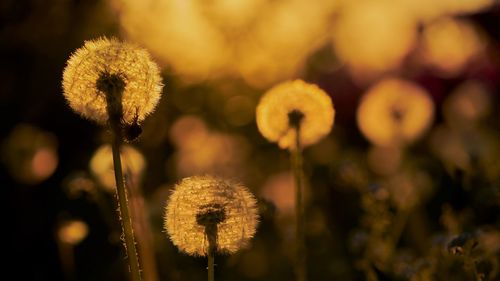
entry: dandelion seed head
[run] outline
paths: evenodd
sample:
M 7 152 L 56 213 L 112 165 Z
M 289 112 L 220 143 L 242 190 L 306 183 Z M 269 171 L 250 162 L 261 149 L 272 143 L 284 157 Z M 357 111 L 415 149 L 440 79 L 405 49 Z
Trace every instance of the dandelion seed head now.
M 75 51 L 68 61 L 63 74 L 63 87 L 64 95 L 71 108 L 85 118 L 104 124 L 108 121 L 107 102 L 105 90 L 114 89 L 121 92 L 122 114 L 122 121 L 126 124 L 132 124 L 135 120 L 140 122 L 153 111 L 160 98 L 160 94 L 163 87 L 158 66 L 152 60 L 147 51 L 132 44 L 119 41 L 115 39 L 100 38 L 100 39 L 85 42 L 84 46 Z
M 406 145 L 416 140 L 428 129 L 432 122 L 434 114 L 434 105 L 429 95 L 425 90 L 411 82 L 392 78 L 381 81 L 374 86 L 363 96 L 357 111 L 357 119 L 358 125 L 362 133 L 373 144 L 385 147 L 388 146 L 399 146 Z
M 243 186 L 235 183 L 210 176 L 195 176 L 184 179 L 176 185 L 167 203 L 165 218 L 165 228 L 171 240 L 181 251 L 194 256 L 203 256 L 207 255 L 209 245 L 205 232 L 205 226 L 209 224 L 217 224 L 217 251 L 221 253 L 233 253 L 246 246 L 255 233 L 258 222 L 258 216 L 255 197 Z
M 256 111 L 256 119 L 259 130 L 264 137 L 272 142 L 277 142 L 280 147 L 284 149 L 295 149 L 295 137 L 296 131 L 295 127 L 300 126 L 300 142 L 303 147 L 311 145 L 315 143 L 327 135 L 330 131 L 334 121 L 334 117 L 335 113 L 331 99 L 325 92 L 315 85 L 307 83 L 301 80 L 295 80 L 282 83 L 270 89 L 261 99 Z

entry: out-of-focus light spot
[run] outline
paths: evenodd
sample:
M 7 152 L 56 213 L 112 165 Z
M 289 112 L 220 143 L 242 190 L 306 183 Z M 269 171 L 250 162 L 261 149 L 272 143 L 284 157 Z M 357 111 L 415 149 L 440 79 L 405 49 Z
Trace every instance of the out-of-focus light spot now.
M 266 199 L 272 202 L 277 208 L 279 212 L 286 215 L 290 215 L 294 213 L 295 203 L 295 196 L 293 176 L 289 173 L 281 173 L 270 177 L 264 184 L 261 189 L 261 196 Z
M 386 147 L 372 146 L 368 153 L 368 164 L 372 171 L 379 175 L 386 176 L 391 175 L 398 171 L 401 164 L 402 158 L 402 150 L 397 147 Z
M 249 146 L 245 139 L 230 135 L 218 133 L 210 133 L 204 141 L 199 143 L 196 147 L 185 149 L 181 147 L 177 156 L 177 166 L 178 174 L 184 177 L 204 173 L 216 173 L 220 175 L 232 177 L 244 174 L 244 163 L 248 153 Z
M 443 107 L 443 114 L 447 124 L 451 127 L 459 129 L 466 129 L 476 125 L 476 123 L 491 113 L 491 103 L 492 105 L 491 95 L 484 85 L 477 81 L 465 81 L 445 100 Z
M 462 72 L 469 62 L 478 56 L 485 47 L 486 43 L 485 39 L 472 24 L 464 20 L 458 20 L 450 18 L 443 18 L 426 25 L 423 31 L 421 43 L 421 56 L 425 63 L 435 68 L 440 75 L 447 76 L 454 76 Z
M 241 41 L 237 46 L 236 61 L 235 65 L 239 73 L 249 84 L 260 87 L 268 86 L 279 81 L 285 80 L 294 76 L 303 65 L 308 56 L 328 40 L 326 34 L 332 12 L 336 9 L 335 1 L 328 1 L 318 0 L 313 4 L 303 1 L 297 0 L 284 2 L 270 2 L 269 6 L 259 16 L 260 18 L 249 32 L 245 41 Z
M 201 7 L 203 14 L 222 30 L 232 35 L 232 32 L 236 32 L 242 29 L 248 28 L 248 25 L 258 16 L 257 12 L 263 8 L 267 1 L 265 0 L 243 0 L 239 1 L 227 0 L 216 0 L 214 1 L 205 1 Z
M 57 168 L 58 160 L 57 156 L 51 148 L 41 148 L 34 154 L 32 162 L 32 167 L 33 175 L 38 178 L 48 178 L 55 170 Z
M 355 78 L 360 78 L 369 77 L 398 67 L 404 57 L 410 50 L 414 44 L 417 28 L 415 18 L 403 7 L 387 1 L 354 1 L 344 7 L 333 29 L 333 44 L 335 51 L 341 59 L 345 61 L 350 67 Z
M 246 125 L 252 121 L 254 117 L 254 113 L 256 105 L 255 100 L 248 96 L 239 95 L 229 98 L 224 105 L 224 113 L 227 120 L 231 125 L 237 126 L 241 126 Z
M 364 136 L 374 144 L 381 146 L 395 146 L 407 145 L 419 138 L 429 127 L 433 121 L 434 111 L 434 105 L 428 93 L 422 88 L 412 82 L 399 79 L 385 79 L 374 86 L 363 96 L 357 111 L 357 122 L 360 129 Z
M 62 242 L 71 245 L 75 245 L 79 244 L 82 240 L 86 238 L 88 234 L 88 228 L 87 224 L 83 221 L 79 220 L 69 220 L 61 223 L 58 230 L 58 239 Z
M 57 145 L 57 141 L 55 136 L 30 125 L 22 124 L 15 127 L 2 145 L 2 155 L 8 169 L 12 176 L 18 181 L 27 184 L 36 184 L 41 182 L 50 177 L 56 169 L 58 164 Z
M 162 61 L 172 67 L 174 72 L 188 82 L 193 82 L 227 76 L 241 76 L 246 82 L 256 86 L 263 87 L 292 76 L 300 69 L 308 55 L 324 43 L 328 39 L 324 36 L 330 18 L 337 5 L 334 1 L 318 0 L 312 5 L 307 2 L 297 0 L 291 1 L 231 1 L 227 0 L 207 1 L 158 1 L 112 0 L 114 8 L 120 11 L 121 24 L 127 35 L 135 41 L 142 43 Z
M 110 145 L 103 145 L 96 150 L 90 161 L 90 169 L 92 173 L 103 187 L 109 192 L 115 192 L 116 186 L 113 161 L 112 150 Z M 133 186 L 139 182 L 146 165 L 145 159 L 141 153 L 130 145 L 123 145 L 121 148 L 121 161 L 123 173 L 126 181 L 131 181 Z
M 250 146 L 244 138 L 234 135 L 217 132 L 208 129 L 203 121 L 197 117 L 191 116 L 185 116 L 178 119 L 171 128 L 170 135 L 173 142 L 176 146 L 178 150 L 174 156 L 174 159 L 178 174 L 183 177 L 206 173 L 214 173 L 221 176 L 227 176 L 231 177 L 240 176 L 244 173 L 245 160 L 248 158 Z
M 208 129 L 205 124 L 204 121 L 195 116 L 187 115 L 179 118 L 175 122 L 170 129 L 170 138 L 176 146 L 189 147 L 195 147 L 200 144 L 200 140 L 204 140 L 208 133 Z

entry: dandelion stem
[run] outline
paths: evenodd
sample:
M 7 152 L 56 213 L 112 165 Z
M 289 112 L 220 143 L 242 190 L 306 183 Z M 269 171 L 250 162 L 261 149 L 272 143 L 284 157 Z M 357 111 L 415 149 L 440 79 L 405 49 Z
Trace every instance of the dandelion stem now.
M 295 127 L 296 132 L 295 147 L 291 152 L 291 164 L 294 177 L 295 186 L 296 214 L 296 261 L 296 281 L 306 281 L 306 271 L 305 248 L 304 218 L 303 193 L 303 182 L 302 159 L 302 151 L 300 141 L 300 126 L 298 123 Z
M 124 179 L 122 169 L 120 153 L 120 149 L 122 142 L 122 130 L 121 121 L 123 114 L 122 95 L 125 85 L 125 83 L 120 75 L 111 75 L 108 73 L 102 73 L 97 82 L 98 89 L 104 92 L 106 96 L 106 107 L 110 126 L 112 133 L 112 151 L 118 202 L 119 212 L 124 238 L 126 254 L 127 254 L 132 281 L 140 281 L 142 280 L 136 246 L 130 211 L 128 203 L 127 192 L 125 188 Z
M 208 281 L 215 281 L 214 274 L 214 260 L 215 254 L 217 247 L 217 224 L 209 224 L 205 227 L 205 231 L 208 241 L 209 244 L 208 249 Z
M 142 281 L 140 270 L 139 261 L 137 253 L 136 246 L 132 224 L 128 203 L 127 194 L 124 183 L 121 165 L 120 151 L 121 141 L 121 137 L 115 129 L 112 146 L 113 160 L 115 173 L 115 177 L 117 188 L 117 194 L 119 209 L 124 236 L 125 247 L 129 263 L 129 268 L 131 275 L 133 281 Z

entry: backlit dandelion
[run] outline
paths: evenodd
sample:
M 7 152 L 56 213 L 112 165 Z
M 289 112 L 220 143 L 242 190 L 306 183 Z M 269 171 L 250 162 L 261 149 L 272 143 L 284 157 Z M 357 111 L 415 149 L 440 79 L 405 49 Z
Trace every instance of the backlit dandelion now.
M 205 229 L 205 225 L 211 222 L 217 224 L 217 253 L 233 253 L 246 246 L 255 233 L 258 221 L 258 217 L 255 198 L 247 189 L 241 185 L 210 176 L 195 176 L 184 179 L 176 186 L 168 201 L 165 217 L 165 228 L 173 243 L 182 251 L 188 254 L 198 256 L 204 256 L 208 254 L 209 243 Z
M 431 124 L 434 116 L 434 105 L 430 97 L 426 91 L 420 87 L 408 81 L 397 79 L 388 79 L 380 82 L 371 88 L 363 97 L 357 111 L 357 121 L 360 129 L 364 136 L 374 144 L 381 146 L 404 145 L 411 143 L 421 136 Z
M 121 162 L 120 149 L 123 139 L 132 140 L 136 139 L 142 131 L 138 123 L 142 121 L 155 107 L 160 97 L 162 86 L 158 67 L 150 58 L 148 52 L 130 43 L 124 43 L 114 39 L 103 38 L 93 41 L 88 41 L 70 57 L 63 74 L 63 88 L 65 97 L 71 108 L 84 117 L 110 127 L 113 136 L 112 147 L 113 162 L 120 220 L 124 232 L 123 239 L 129 262 L 129 267 L 133 281 L 142 280 L 131 217 L 125 188 Z
M 486 46 L 487 42 L 479 29 L 466 20 L 459 20 L 444 17 L 425 26 L 422 34 L 421 49 L 422 61 L 431 66 L 442 76 L 448 77 L 458 75 L 466 68 L 468 64 L 479 56 Z
M 270 89 L 262 98 L 256 110 L 256 119 L 259 130 L 264 137 L 272 142 L 277 142 L 280 147 L 292 149 L 295 147 L 295 137 L 296 131 L 292 123 L 296 121 L 293 116 L 300 116 L 299 120 L 300 126 L 299 134 L 300 138 L 300 143 L 302 147 L 312 145 L 327 135 L 330 131 L 334 121 L 334 117 L 335 113 L 331 99 L 325 92 L 315 85 L 307 83 L 301 80 L 295 80 L 282 83 Z
M 135 121 L 143 121 L 145 117 L 153 111 L 159 100 L 162 86 L 159 68 L 151 59 L 147 51 L 129 43 L 121 42 L 115 39 L 103 38 L 91 41 L 86 41 L 83 47 L 77 50 L 68 61 L 63 74 L 63 85 L 64 95 L 72 109 L 84 117 L 102 124 L 108 123 L 107 99 L 103 83 L 112 84 L 111 87 L 123 88 L 117 100 L 121 99 L 122 109 L 122 122 L 132 125 Z
M 295 193 L 296 237 L 295 265 L 296 280 L 301 281 L 306 280 L 305 244 L 304 217 L 303 194 L 304 179 L 302 165 L 302 149 L 317 142 L 329 133 L 333 124 L 335 112 L 330 97 L 316 85 L 307 83 L 301 80 L 295 80 L 282 83 L 270 89 L 262 98 L 256 110 L 256 119 L 258 128 L 262 135 L 270 141 L 275 142 L 283 149 L 289 149 L 291 156 L 291 166 L 294 177 Z

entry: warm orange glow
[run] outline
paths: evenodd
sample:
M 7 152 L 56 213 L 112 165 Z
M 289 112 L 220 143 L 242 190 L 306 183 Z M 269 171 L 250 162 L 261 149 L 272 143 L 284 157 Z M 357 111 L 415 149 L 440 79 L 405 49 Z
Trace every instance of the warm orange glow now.
M 42 148 L 37 151 L 33 157 L 32 164 L 32 171 L 34 176 L 43 179 L 47 178 L 52 175 L 56 168 L 58 163 L 58 159 L 56 154 L 54 150 L 50 148 Z
M 178 174 L 184 177 L 189 176 L 207 173 L 215 173 L 219 175 L 234 177 L 235 176 L 241 176 L 244 172 L 244 163 L 248 156 L 249 152 L 249 145 L 244 138 L 229 134 L 214 131 L 207 128 L 203 120 L 193 116 L 185 116 L 178 119 L 171 128 L 170 134 L 173 141 L 177 148 L 174 158 Z
M 441 74 L 446 76 L 455 75 L 461 72 L 467 64 L 477 56 L 485 46 L 485 39 L 478 33 L 477 29 L 468 22 L 464 20 L 457 20 L 450 18 L 442 18 L 425 26 L 422 37 L 421 47 L 422 57 L 426 63 L 436 68 Z
M 113 164 L 112 150 L 110 145 L 104 145 L 96 150 L 90 162 L 90 169 L 93 174 L 105 189 L 110 192 L 114 192 L 116 189 L 116 185 Z M 140 180 L 146 164 L 144 157 L 140 152 L 131 146 L 127 145 L 123 145 L 121 148 L 121 162 L 124 175 L 126 180 L 129 180 L 137 184 Z
M 295 203 L 295 192 L 293 178 L 292 174 L 288 173 L 282 173 L 270 177 L 264 184 L 261 189 L 261 195 L 265 198 L 270 201 L 276 206 L 280 213 L 290 215 L 294 213 Z
M 20 124 L 14 128 L 3 144 L 3 156 L 6 161 L 6 166 L 13 177 L 20 182 L 28 184 L 36 184 L 45 180 L 51 176 L 55 171 L 58 165 L 57 142 L 55 137 L 51 134 L 33 126 L 25 124 Z
M 61 242 L 72 245 L 76 245 L 80 243 L 84 239 L 88 236 L 88 227 L 86 223 L 80 220 L 70 220 L 62 223 L 58 230 L 58 237 Z
M 371 75 L 397 68 L 400 64 L 403 58 L 410 50 L 414 44 L 416 36 L 416 21 L 406 9 L 390 1 L 354 1 L 347 4 L 341 12 L 339 17 L 334 26 L 333 31 L 333 44 L 337 55 L 349 65 L 352 71 L 355 76 Z
M 199 81 L 204 79 L 235 75 L 242 77 L 250 84 L 262 87 L 283 79 L 291 78 L 302 66 L 307 56 L 327 40 L 326 33 L 330 17 L 337 4 L 324 0 L 316 0 L 313 6 L 307 2 L 297 0 L 291 1 L 272 1 L 258 0 L 232 1 L 228 0 L 206 1 L 156 1 L 114 0 L 114 5 L 120 12 L 122 26 L 130 38 L 145 45 L 162 61 L 173 68 L 173 72 L 181 74 L 185 81 Z
M 432 123 L 434 114 L 434 104 L 426 91 L 417 85 L 411 82 L 398 79 L 385 79 L 374 86 L 363 96 L 357 111 L 357 120 L 359 128 L 366 138 L 375 144 L 380 146 L 405 145 L 414 141 L 420 137 Z
M 175 145 L 181 147 L 192 148 L 196 148 L 206 137 L 208 133 L 208 129 L 205 124 L 203 120 L 195 116 L 186 115 L 177 119 L 170 129 L 170 138 Z

